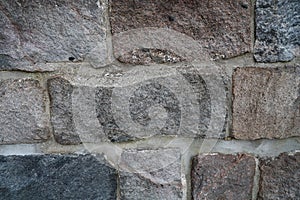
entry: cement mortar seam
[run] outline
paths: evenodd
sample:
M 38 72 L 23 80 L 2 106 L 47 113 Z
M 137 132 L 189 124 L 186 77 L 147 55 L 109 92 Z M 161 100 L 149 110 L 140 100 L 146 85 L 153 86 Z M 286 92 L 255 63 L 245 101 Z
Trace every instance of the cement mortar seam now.
M 258 195 L 259 189 L 259 184 L 260 174 L 259 165 L 260 163 L 258 158 L 256 156 L 255 158 L 254 156 L 256 165 L 255 169 L 255 173 L 253 183 L 252 196 L 252 200 L 256 200 Z

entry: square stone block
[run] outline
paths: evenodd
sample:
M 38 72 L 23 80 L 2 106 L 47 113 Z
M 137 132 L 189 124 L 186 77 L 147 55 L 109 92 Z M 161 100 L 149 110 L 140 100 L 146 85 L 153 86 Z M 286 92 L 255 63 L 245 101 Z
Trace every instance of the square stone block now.
M 0 144 L 30 143 L 42 142 L 48 139 L 49 135 L 49 123 L 46 112 L 45 95 L 44 91 L 40 84 L 38 80 L 29 78 L 25 79 L 12 79 L 0 80 Z
M 207 155 L 199 155 L 193 158 L 192 163 L 192 170 L 191 174 L 192 186 L 192 198 L 196 200 L 223 199 L 252 199 L 252 193 L 254 177 L 256 165 L 255 159 L 252 156 L 243 154 L 235 155 L 213 154 Z
M 300 66 L 295 67 L 277 68 L 237 68 L 233 75 L 233 136 L 238 139 L 253 140 L 263 138 L 286 138 L 294 136 L 300 136 Z

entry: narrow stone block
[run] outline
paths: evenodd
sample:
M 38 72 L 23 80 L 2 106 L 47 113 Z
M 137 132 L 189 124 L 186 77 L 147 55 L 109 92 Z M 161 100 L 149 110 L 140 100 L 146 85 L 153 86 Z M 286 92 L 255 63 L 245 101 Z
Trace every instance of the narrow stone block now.
M 263 138 L 285 138 L 295 136 L 300 136 L 300 66 L 295 67 L 277 68 L 239 68 L 235 70 L 233 77 L 233 134 L 236 139 L 249 139 L 251 140 Z
M 38 80 L 31 79 L 12 79 L 0 80 L 0 144 L 29 143 L 44 142 L 49 136 L 49 124 L 46 113 L 45 96 L 44 90 L 42 89 Z
M 262 62 L 271 62 L 290 61 L 296 56 L 300 56 L 300 27 L 299 29 L 300 20 L 299 16 L 300 10 L 300 1 L 296 0 L 281 0 L 275 1 L 267 0 L 256 0 L 256 7 L 255 11 L 256 15 L 256 38 L 254 50 L 255 54 L 254 56 L 257 61 Z
M 9 1 L 1 0 L 0 5 L 0 69 L 9 70 L 21 69 L 31 71 L 39 71 L 50 70 L 47 68 L 41 68 L 35 63 L 60 62 L 78 62 L 82 61 L 89 62 L 92 66 L 98 67 L 107 63 L 107 55 L 105 37 L 106 39 L 105 4 L 100 0 L 86 0 L 74 1 L 70 0 L 62 1 L 32 0 L 21 1 L 13 0 Z
M 73 119 L 72 106 L 72 97 L 73 87 L 70 82 L 62 78 L 57 77 L 48 80 L 48 89 L 50 98 L 50 102 L 51 122 L 53 127 L 54 133 L 54 137 L 57 142 L 61 144 L 77 144 L 81 143 L 80 137 L 76 133 L 76 131 Z
M 213 154 L 209 155 L 199 155 L 193 158 L 192 163 L 192 170 L 191 174 L 192 186 L 192 197 L 194 200 L 207 199 L 251 199 L 256 164 L 255 159 L 251 156 L 243 154 L 235 155 Z
M 251 43 L 251 1 L 248 0 L 238 1 L 233 0 L 220 2 L 215 0 L 196 0 L 186 1 L 172 0 L 158 1 L 154 0 L 142 1 L 115 0 L 110 2 L 110 10 L 109 17 L 112 29 L 114 50 L 116 58 L 127 63 L 134 63 L 136 60 L 136 55 L 131 52 L 140 52 L 146 48 L 154 49 L 157 51 L 168 51 L 186 60 L 201 59 L 199 60 L 207 59 L 207 53 L 213 58 L 228 58 L 240 55 L 250 51 Z M 147 57 L 147 52 L 144 52 L 142 58 Z M 147 61 L 141 59 L 142 63 Z M 131 60 L 129 59 L 131 53 Z
M 183 187 L 181 177 L 181 170 L 180 151 L 175 149 L 162 149 L 158 150 L 127 150 L 122 153 L 120 165 L 120 185 L 121 199 L 136 200 L 148 200 L 173 199 L 171 200 L 183 199 Z
M 263 159 L 260 163 L 260 189 L 258 198 L 266 200 L 277 199 L 299 199 L 300 197 L 300 152 L 292 154 L 284 153 L 274 159 Z
M 102 156 L 82 155 L 28 155 L 24 156 L 0 156 L 0 199 L 95 199 L 112 200 L 117 198 L 117 173 L 115 169 L 111 168 Z

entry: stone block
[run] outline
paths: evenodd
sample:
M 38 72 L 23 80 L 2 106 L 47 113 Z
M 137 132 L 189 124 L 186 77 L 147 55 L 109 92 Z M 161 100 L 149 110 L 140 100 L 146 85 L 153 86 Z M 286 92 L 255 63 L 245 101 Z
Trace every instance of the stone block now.
M 72 109 L 72 97 L 73 87 L 74 87 L 71 83 L 64 79 L 57 77 L 56 78 L 52 78 L 48 80 L 48 90 L 50 98 L 50 102 L 51 122 L 53 127 L 54 133 L 54 137 L 57 142 L 61 144 L 77 144 L 81 143 L 81 141 L 78 134 L 76 134 L 75 125 L 74 125 Z
M 105 42 L 106 34 L 105 6 L 102 1 L 94 0 L 84 0 L 76 1 L 68 0 L 64 1 L 30 0 L 23 1 L 11 0 L 13 1 L 0 0 L 0 24 L 1 28 L 0 33 L 0 69 L 5 70 L 13 70 L 18 69 L 32 71 L 42 71 L 50 69 L 40 67 L 38 63 L 61 62 L 81 62 L 79 61 L 89 62 L 92 66 L 97 67 L 104 65 L 107 61 L 106 40 Z
M 292 154 L 284 153 L 274 159 L 263 159 L 260 163 L 260 189 L 258 199 L 270 200 L 273 199 L 300 199 L 300 183 L 299 185 L 300 177 L 300 152 Z
M 234 73 L 233 78 L 233 136 L 238 139 L 253 140 L 263 138 L 285 138 L 295 136 L 300 136 L 300 69 L 299 65 L 294 67 L 276 68 L 237 68 Z
M 228 107 L 226 86 L 219 71 L 212 66 L 180 66 L 176 67 L 172 66 L 154 66 L 150 68 L 141 66 L 128 71 L 109 72 L 99 75 L 92 73 L 75 78 L 75 82 L 70 83 L 62 78 L 57 78 L 50 80 L 51 116 L 57 141 L 63 144 L 79 142 L 78 134 L 82 142 L 101 142 L 105 141 L 120 142 L 148 138 L 157 135 L 194 137 L 223 138 L 226 132 Z
M 194 200 L 207 199 L 252 199 L 252 193 L 254 177 L 256 165 L 255 159 L 251 156 L 243 154 L 235 155 L 212 154 L 210 155 L 199 155 L 193 158 L 192 163 L 191 182 L 192 180 L 192 197 Z
M 157 200 L 161 199 L 165 200 L 170 199 L 183 199 L 183 187 L 181 177 L 181 170 L 180 151 L 175 149 L 161 149 L 157 150 L 127 150 L 122 153 L 120 165 L 120 191 L 122 200 Z
M 0 156 L 0 199 L 96 199 L 111 200 L 117 198 L 117 173 L 115 169 L 111 168 L 102 156 L 84 155 L 27 155 L 25 156 Z
M 132 52 L 141 52 L 145 55 L 138 54 L 143 58 L 149 54 L 142 49 L 153 49 L 156 51 L 168 51 L 176 57 L 180 57 L 184 60 L 191 60 L 198 59 L 203 60 L 207 59 L 207 53 L 214 59 L 235 57 L 250 51 L 251 43 L 251 1 L 247 0 L 239 1 L 232 0 L 228 1 L 220 2 L 216 0 L 200 0 L 183 1 L 175 0 L 158 1 L 154 0 L 140 1 L 115 0 L 110 2 L 110 12 L 109 17 L 113 36 L 114 54 L 118 60 L 128 63 L 135 63 L 137 56 Z M 146 62 L 142 58 L 141 62 Z
M 300 56 L 300 30 L 299 26 L 300 20 L 299 16 L 300 10 L 300 1 L 296 0 L 281 0 L 275 1 L 267 0 L 256 0 L 256 7 L 255 11 L 256 15 L 256 38 L 254 50 L 254 55 L 255 59 L 259 62 L 271 62 L 290 61 L 296 56 Z
M 40 81 L 33 79 L 30 78 L 26 79 L 12 79 L 0 80 L 0 144 L 29 143 L 43 142 L 48 139 L 49 135 L 49 124 L 48 119 L 46 114 L 45 95 L 44 91 L 40 85 Z

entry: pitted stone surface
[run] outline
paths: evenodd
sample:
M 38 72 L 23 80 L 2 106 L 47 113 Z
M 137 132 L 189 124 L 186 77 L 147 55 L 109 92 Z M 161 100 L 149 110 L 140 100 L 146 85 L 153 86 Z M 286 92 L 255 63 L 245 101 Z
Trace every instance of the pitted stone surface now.
M 34 70 L 50 70 L 41 68 L 35 63 L 60 62 L 71 62 L 82 61 L 89 62 L 92 66 L 97 67 L 106 64 L 107 55 L 105 39 L 106 37 L 105 29 L 104 4 L 100 1 L 96 0 L 64 1 L 59 0 L 53 1 L 28 0 L 24 1 L 11 0 L 13 1 L 0 0 L 0 24 L 1 28 L 0 33 L 0 69 L 10 70 L 11 69 Z
M 203 48 L 203 52 L 198 52 L 198 56 L 202 55 L 204 51 L 210 53 L 213 58 L 219 57 L 228 58 L 243 54 L 250 51 L 251 38 L 250 23 L 251 4 L 249 0 L 239 1 L 230 0 L 220 3 L 219 1 L 203 0 L 182 1 L 176 0 L 159 1 L 151 0 L 149 1 L 117 0 L 111 2 L 110 21 L 113 35 L 116 36 L 120 33 L 128 31 L 132 31 L 148 27 L 163 28 L 168 28 L 184 34 L 198 41 Z M 114 46 L 123 46 L 115 44 L 119 42 L 126 43 L 132 43 L 140 38 L 128 37 L 124 36 L 121 40 L 115 41 L 113 40 Z M 164 44 L 168 43 L 164 38 L 160 38 L 159 34 L 154 35 L 160 43 Z M 144 33 L 145 40 L 152 38 L 152 33 Z M 119 55 L 118 51 L 122 51 L 118 48 L 114 48 L 115 55 Z M 150 46 L 141 46 L 148 49 Z M 173 49 L 164 49 L 172 51 Z M 192 48 L 190 51 L 196 50 Z M 138 44 L 145 45 L 147 44 Z
M 181 177 L 181 170 L 180 151 L 175 149 L 161 149 L 157 150 L 127 150 L 122 153 L 120 165 L 120 185 L 121 199 L 136 200 L 138 199 L 143 200 L 157 200 L 161 199 L 165 200 L 170 199 L 182 199 L 183 193 L 183 187 Z
M 104 160 L 102 156 L 80 155 L 28 155 L 24 156 L 0 156 L 0 199 L 64 199 L 98 199 L 109 200 L 116 199 L 117 189 L 117 174 L 116 170 L 110 167 Z
M 255 159 L 251 156 L 243 154 L 237 155 L 211 154 L 213 155 L 199 155 L 193 158 L 192 163 L 192 170 L 191 174 L 192 184 L 192 197 L 194 200 L 207 199 L 252 199 L 252 190 L 256 164 Z
M 123 63 L 127 63 L 137 65 L 147 64 L 146 65 L 157 63 L 157 64 L 170 63 L 176 63 L 185 60 L 180 57 L 172 52 L 166 50 L 154 49 L 144 48 L 142 49 L 136 49 L 123 55 L 118 58 L 119 61 Z
M 299 185 L 300 177 L 300 152 L 290 155 L 286 153 L 282 154 L 274 159 L 265 159 L 260 162 L 260 189 L 258 199 L 270 200 L 273 199 L 300 199 L 300 183 Z
M 0 80 L 0 144 L 29 143 L 44 142 L 49 136 L 49 122 L 48 122 L 45 110 L 45 97 L 44 90 L 42 89 L 38 80 L 30 79 L 8 79 L 4 80 Z
M 239 68 L 234 72 L 233 79 L 233 93 L 234 97 L 233 102 L 233 134 L 236 139 L 247 139 L 251 140 L 263 138 L 285 138 L 295 136 L 300 136 L 300 66 L 295 67 L 277 68 Z
M 72 105 L 72 99 L 73 85 L 68 81 L 60 77 L 56 77 L 48 80 L 48 88 L 50 99 L 50 103 L 51 121 L 54 131 L 54 137 L 57 142 L 61 144 L 79 144 L 81 141 L 76 131 L 75 125 L 73 120 Z
M 281 0 L 275 1 L 267 0 L 257 0 L 255 14 L 256 12 L 256 31 L 255 54 L 254 56 L 257 61 L 262 62 L 271 62 L 288 61 L 292 60 L 295 56 L 300 55 L 300 31 L 299 26 L 300 20 L 299 16 L 300 10 L 300 1 L 296 0 Z

